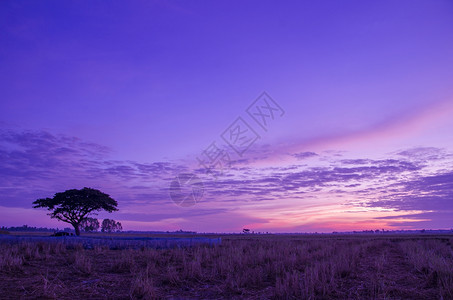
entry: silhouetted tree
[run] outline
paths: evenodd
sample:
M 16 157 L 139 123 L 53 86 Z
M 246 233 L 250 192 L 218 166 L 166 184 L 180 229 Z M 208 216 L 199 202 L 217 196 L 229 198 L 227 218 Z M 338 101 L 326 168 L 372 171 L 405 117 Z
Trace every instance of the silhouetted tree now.
M 89 217 L 81 221 L 80 227 L 86 232 L 90 232 L 97 231 L 100 227 L 100 225 L 98 219 Z
M 80 225 L 84 219 L 98 211 L 104 210 L 108 212 L 117 211 L 117 202 L 107 194 L 95 189 L 85 187 L 85 188 L 79 190 L 75 189 L 71 189 L 64 192 L 58 193 L 57 192 L 53 198 L 47 198 L 39 199 L 33 202 L 35 208 L 46 208 L 51 211 L 48 215 L 51 217 L 70 224 L 74 227 L 76 235 L 80 236 Z
M 123 230 L 122 225 L 120 222 L 117 222 L 116 225 L 116 231 L 119 232 Z
M 104 232 L 118 232 L 122 230 L 122 226 L 120 222 L 116 222 L 115 220 L 109 219 L 104 219 L 101 226 L 101 231 Z

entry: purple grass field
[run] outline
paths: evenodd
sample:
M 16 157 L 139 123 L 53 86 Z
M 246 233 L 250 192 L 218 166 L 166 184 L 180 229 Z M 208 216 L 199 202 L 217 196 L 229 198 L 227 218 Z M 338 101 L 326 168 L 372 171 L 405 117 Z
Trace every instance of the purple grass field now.
M 170 300 L 201 299 L 361 299 L 453 299 L 453 0 L 0 0 L 0 299 L 166 299 Z
M 70 299 L 75 295 L 80 298 L 139 299 L 368 299 L 451 299 L 453 295 L 453 235 L 414 234 L 398 235 L 379 235 L 222 235 L 222 242 L 214 245 L 203 244 L 167 249 L 150 248 L 113 250 L 104 245 L 85 250 L 82 244 L 71 247 L 62 242 L 24 241 L 17 243 L 0 243 L 0 294 L 9 299 L 29 298 Z

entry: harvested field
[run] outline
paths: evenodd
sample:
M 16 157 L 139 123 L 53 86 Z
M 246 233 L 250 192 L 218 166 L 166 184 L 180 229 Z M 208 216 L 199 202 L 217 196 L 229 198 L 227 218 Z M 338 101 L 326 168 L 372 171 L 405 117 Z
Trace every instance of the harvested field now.
M 108 236 L 84 237 L 54 237 L 32 236 L 0 236 L 0 243 L 14 244 L 29 243 L 35 243 L 39 242 L 44 243 L 60 243 L 66 246 L 66 248 L 73 248 L 81 246 L 85 249 L 93 249 L 96 247 L 105 247 L 113 250 L 126 249 L 133 249 L 150 248 L 161 249 L 174 248 L 191 247 L 197 245 L 215 245 L 221 243 L 221 238 L 195 237 L 183 238 L 185 237 L 127 237 L 123 236 L 119 237 Z
M 452 236 L 413 235 L 401 236 L 337 236 L 333 235 L 315 236 L 263 235 L 223 235 L 221 245 L 196 245 L 187 248 L 159 249 L 150 248 L 113 250 L 105 246 L 96 246 L 92 249 L 84 249 L 82 245 L 69 249 L 62 243 L 50 243 L 25 241 L 13 244 L 4 243 L 0 245 L 0 294 L 12 299 L 41 297 L 64 299 L 82 298 L 145 299 L 228 299 L 232 298 L 267 299 L 365 299 L 453 299 L 453 265 Z

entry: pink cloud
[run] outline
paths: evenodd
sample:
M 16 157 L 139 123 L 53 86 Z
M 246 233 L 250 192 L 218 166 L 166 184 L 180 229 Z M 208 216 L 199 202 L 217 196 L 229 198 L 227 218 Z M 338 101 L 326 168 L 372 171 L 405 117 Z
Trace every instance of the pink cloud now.
M 450 99 L 425 106 L 404 114 L 396 116 L 365 128 L 354 131 L 321 136 L 296 142 L 282 141 L 278 144 L 282 145 L 274 148 L 265 159 L 264 159 L 253 165 L 265 165 L 269 163 L 281 163 L 288 160 L 287 154 L 292 154 L 309 151 L 320 151 L 332 149 L 353 149 L 364 145 L 392 143 L 392 140 L 415 136 L 423 132 L 433 125 L 449 119 L 453 113 L 453 101 Z

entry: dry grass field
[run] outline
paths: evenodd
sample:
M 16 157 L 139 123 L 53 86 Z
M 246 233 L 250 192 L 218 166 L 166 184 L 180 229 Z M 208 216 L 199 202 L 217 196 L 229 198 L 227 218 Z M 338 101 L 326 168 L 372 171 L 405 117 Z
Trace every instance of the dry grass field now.
M 101 247 L 89 250 L 78 247 L 69 250 L 62 243 L 24 242 L 17 244 L 0 243 L 0 294 L 2 298 L 18 299 L 26 298 L 71 299 L 77 298 L 98 299 L 256 299 L 453 299 L 453 236 L 415 235 L 392 236 L 388 235 L 363 236 L 359 235 L 342 236 L 334 235 L 303 236 L 275 235 L 222 235 L 222 244 L 214 246 L 199 246 L 177 249 L 163 249 L 111 250 Z

